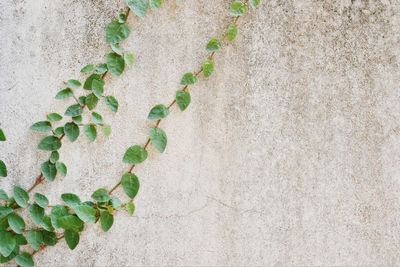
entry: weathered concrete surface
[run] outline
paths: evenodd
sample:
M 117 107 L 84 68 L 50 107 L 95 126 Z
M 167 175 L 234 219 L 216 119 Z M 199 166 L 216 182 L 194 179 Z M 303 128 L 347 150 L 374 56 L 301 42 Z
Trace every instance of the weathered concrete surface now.
M 183 114 L 176 109 L 160 126 L 168 133 L 168 147 L 163 155 L 150 148 L 150 159 L 135 170 L 141 181 L 141 189 L 136 201 L 137 208 L 134 218 L 122 212 L 116 216 L 115 224 L 108 233 L 103 233 L 98 225 L 88 227 L 81 236 L 81 243 L 73 252 L 63 243 L 36 254 L 37 265 L 105 266 L 138 265 L 400 265 L 400 68 L 400 1 L 317 1 L 297 0 L 293 1 L 264 1 L 258 9 L 244 17 L 237 40 L 215 56 L 216 70 L 209 80 L 202 78 L 192 89 L 192 104 Z M 1 156 L 9 167 L 9 177 L 2 180 L 1 187 L 10 192 L 13 185 L 28 187 L 39 173 L 39 167 L 49 154 L 37 151 L 36 146 L 44 134 L 29 132 L 29 126 L 51 112 L 63 112 L 72 101 L 56 101 L 53 97 L 67 79 L 85 77 L 78 72 L 87 63 L 102 63 L 109 50 L 104 41 L 104 29 L 109 21 L 126 8 L 124 1 L 25 0 L 21 1 L 2 1 L 1 6 L 0 71 L 1 75 L 0 122 L 9 140 L 1 145 Z M 113 134 L 107 141 L 100 137 L 91 145 L 84 136 L 72 144 L 65 140 L 60 158 L 69 166 L 68 176 L 42 186 L 37 191 L 47 193 L 53 203 L 60 202 L 59 194 L 72 191 L 87 199 L 96 188 L 113 186 L 129 167 L 120 161 L 126 148 L 134 144 L 144 144 L 151 122 L 145 120 L 152 105 L 171 102 L 183 73 L 198 69 L 207 54 L 203 47 L 210 38 L 220 37 L 232 20 L 227 13 L 231 1 L 207 1 L 186 0 L 181 7 L 168 0 L 159 11 L 151 12 L 143 21 L 133 16 L 128 19 L 133 32 L 122 47 L 136 55 L 135 66 L 125 72 L 120 79 L 107 79 L 106 91 L 115 94 L 120 103 L 120 111 L 114 116 L 102 103 L 98 109 L 113 128 Z

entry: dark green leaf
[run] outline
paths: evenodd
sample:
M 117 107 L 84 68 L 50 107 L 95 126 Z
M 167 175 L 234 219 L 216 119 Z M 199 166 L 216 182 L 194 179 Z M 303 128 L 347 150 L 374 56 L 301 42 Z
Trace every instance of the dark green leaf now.
M 112 224 L 113 226 L 114 219 L 113 215 L 109 213 L 106 211 L 104 211 L 101 215 L 100 219 L 101 225 L 101 227 L 105 233 L 106 232 L 111 228 Z
M 81 83 L 79 81 L 71 79 L 72 80 L 68 80 L 66 84 L 66 87 L 69 88 L 73 89 L 77 88 L 81 86 Z
M 126 204 L 126 208 L 129 214 L 132 216 L 135 210 L 135 206 L 134 203 L 130 202 L 129 202 L 127 203 Z
M 170 112 L 168 108 L 164 105 L 163 104 L 159 104 L 159 105 L 154 106 L 151 110 L 148 116 L 148 119 L 151 120 L 157 120 L 162 119 L 168 116 Z
M 72 231 L 77 232 L 79 232 L 83 230 L 83 221 L 78 218 L 77 216 L 71 215 L 67 215 L 57 219 L 57 225 L 61 228 Z
M 104 74 L 108 69 L 106 64 L 100 64 L 95 68 L 97 69 L 95 73 L 98 74 Z
M 53 136 L 47 136 L 39 143 L 38 148 L 39 150 L 52 151 L 58 150 L 61 146 L 61 142 L 60 141 L 57 137 Z
M 5 217 L 11 213 L 12 213 L 13 210 L 11 208 L 7 207 L 0 206 L 0 219 L 4 218 Z
M 31 230 L 28 233 L 27 238 L 30 244 L 34 250 L 38 250 L 40 247 L 43 241 L 43 236 L 41 231 Z
M 73 122 L 74 122 L 79 125 L 80 123 L 81 125 L 82 120 L 82 116 L 80 115 L 78 116 L 72 117 Z
M 78 233 L 73 231 L 67 230 L 66 230 L 64 234 L 65 239 L 68 246 L 72 251 L 78 244 L 80 238 Z
M 18 215 L 14 213 L 8 215 L 8 223 L 10 227 L 15 233 L 20 234 L 22 233 L 26 226 L 24 221 L 23 218 Z
M 123 57 L 119 55 L 114 53 L 110 53 L 107 57 L 107 65 L 108 69 L 111 73 L 113 76 L 118 77 L 121 75 L 124 70 L 125 64 Z
M 103 123 L 103 119 L 101 115 L 95 112 L 92 112 L 91 117 L 92 117 L 92 121 L 97 125 L 101 126 Z
M 119 210 L 121 209 L 122 201 L 117 198 L 113 197 L 110 201 L 112 205 L 115 208 L 113 209 Z
M 150 0 L 150 6 L 152 10 L 155 10 L 161 7 L 162 1 L 163 0 Z
M 13 190 L 14 194 L 15 201 L 16 201 L 19 206 L 24 208 L 28 206 L 28 204 L 29 196 L 25 190 L 20 187 L 16 186 L 15 186 Z
M 92 142 L 96 139 L 97 135 L 97 131 L 95 126 L 94 125 L 86 124 L 85 124 L 83 129 L 85 134 L 88 139 Z
M 213 72 L 214 68 L 214 63 L 210 60 L 208 59 L 204 61 L 203 68 L 204 75 L 207 79 Z
M 110 44 L 111 49 L 116 53 L 120 55 L 124 54 L 123 53 L 122 49 L 121 48 L 118 44 Z
M 44 217 L 44 209 L 41 207 L 35 204 L 34 204 L 30 206 L 29 211 L 31 218 L 34 223 L 39 226 L 41 225 Z
M 130 30 L 128 26 L 124 24 L 120 23 L 116 21 L 111 21 L 113 22 L 109 23 L 106 29 L 106 43 L 109 44 L 114 44 L 119 43 L 126 39 L 129 35 L 130 34 Z
M 126 21 L 126 15 L 121 13 L 122 14 L 119 14 L 118 18 L 118 22 L 121 23 L 125 23 Z
M 46 208 L 49 203 L 49 202 L 46 196 L 43 195 L 39 193 L 35 193 L 34 198 L 35 196 L 35 201 L 40 207 L 45 208 Z
M 167 143 L 167 137 L 165 133 L 162 129 L 158 128 L 151 128 L 149 133 L 151 141 L 155 148 L 161 153 L 163 153 L 166 147 Z
M 139 188 L 140 184 L 139 183 L 138 177 L 136 175 L 128 173 L 127 173 L 122 176 L 121 183 L 123 189 L 128 196 L 129 197 L 132 199 L 137 195 Z
M 107 190 L 105 189 L 99 189 L 95 191 L 91 196 L 93 199 L 99 202 L 105 202 L 111 199 L 110 198 L 110 197 Z
M 116 112 L 117 112 L 118 108 L 119 105 L 117 100 L 112 96 L 108 96 L 106 97 L 105 98 L 105 102 L 107 106 L 111 111 Z
M 27 243 L 27 241 L 25 237 L 23 237 L 25 236 L 21 234 L 17 234 L 16 236 L 15 234 L 16 243 L 18 246 L 22 245 L 26 245 Z
M 60 156 L 58 151 L 53 151 L 51 154 L 50 158 L 50 162 L 53 163 L 57 162 L 58 161 Z
M 98 102 L 98 98 L 92 93 L 93 94 L 89 94 L 86 98 L 86 104 L 89 110 L 93 110 L 97 105 Z
M 51 231 L 49 231 L 43 230 L 42 233 L 43 237 L 43 241 L 44 245 L 49 246 L 54 246 L 57 242 L 57 237 L 55 233 Z
M 15 237 L 11 232 L 1 231 L 0 232 L 0 241 L 1 239 L 0 246 L 0 252 L 4 257 L 8 257 L 12 252 L 14 249 L 16 245 L 16 241 Z
M 42 173 L 45 178 L 50 182 L 54 181 L 55 177 L 56 177 L 57 171 L 55 165 L 50 162 L 44 162 L 41 166 Z
M 146 150 L 141 147 L 137 145 L 136 145 L 127 149 L 123 158 L 123 162 L 125 163 L 132 164 L 138 164 L 142 162 L 147 159 L 148 154 Z
M 51 217 L 49 216 L 44 216 L 41 226 L 46 230 L 49 231 L 54 231 L 54 227 L 52 226 Z
M 91 224 L 95 223 L 96 221 L 96 216 L 97 212 L 96 209 L 86 205 L 76 205 L 78 206 L 74 206 L 73 209 L 78 217 L 83 221 L 86 223 Z
M 0 161 L 0 177 L 7 177 L 7 169 L 5 164 L 1 159 Z
M 78 137 L 80 132 L 79 128 L 75 123 L 71 122 L 67 123 L 66 123 L 64 127 L 64 131 L 66 135 L 71 142 L 74 142 Z
M 214 39 L 210 40 L 206 47 L 206 50 L 209 52 L 213 52 L 219 50 L 222 46 L 222 45 L 217 39 Z
M 81 203 L 81 202 L 80 198 L 76 195 L 71 193 L 65 193 L 61 195 L 62 200 L 66 203 L 65 204 L 71 208 L 73 208 Z
M 54 135 L 57 137 L 61 137 L 64 133 L 64 127 L 57 127 L 54 132 Z
M 9 256 L 5 257 L 4 256 L 0 254 L 0 263 L 6 263 L 10 261 L 16 257 L 18 254 L 19 256 L 20 249 L 18 245 L 18 242 L 14 249 Z
M 0 220 L 0 230 L 6 230 L 9 226 L 8 222 L 8 218 L 7 216 L 1 219 Z
M 57 113 L 51 113 L 47 115 L 47 119 L 51 122 L 56 122 L 62 120 L 63 117 Z
M 7 200 L 8 199 L 8 195 L 7 194 L 4 190 L 0 189 L 0 200 Z M 1 219 L 1 215 L 0 217 Z
M 190 92 L 185 92 L 181 90 L 180 90 L 176 92 L 176 101 L 178 106 L 181 111 L 183 111 L 188 107 L 191 102 L 191 97 L 189 93 Z
M 64 89 L 60 91 L 59 91 L 55 97 L 55 99 L 59 99 L 57 100 L 68 98 L 73 96 L 74 94 L 71 89 L 67 88 L 68 89 Z
M 130 53 L 126 53 L 125 52 L 124 57 L 125 62 L 129 67 L 133 65 L 134 61 L 134 55 Z
M 182 77 L 181 84 L 184 85 L 191 85 L 197 82 L 198 80 L 197 76 L 190 72 L 187 73 L 183 75 L 185 76 Z
M 111 134 L 111 129 L 110 125 L 104 125 L 103 128 L 103 134 L 106 138 L 110 136 Z
M 105 83 L 104 80 L 100 79 L 101 80 L 93 80 L 92 83 L 92 90 L 96 97 L 100 99 L 101 97 L 102 99 L 102 95 L 104 92 L 104 87 Z
M 15 258 L 16 263 L 22 267 L 32 267 L 34 266 L 34 262 L 31 255 L 27 253 L 23 253 L 19 255 Z
M 41 121 L 36 123 L 31 126 L 30 125 L 30 129 L 35 131 L 42 132 L 48 132 L 52 130 L 52 127 L 49 121 Z
M 60 227 L 57 223 L 57 219 L 58 219 L 67 215 L 68 215 L 68 210 L 64 207 L 60 205 L 56 205 L 56 206 L 52 208 L 51 214 L 50 216 L 51 222 L 54 228 L 60 228 Z
M 6 138 L 4 133 L 2 129 L 0 127 L 0 141 L 6 141 Z
M 230 8 L 230 14 L 234 16 L 240 16 L 244 14 L 248 11 L 248 7 L 243 3 L 239 1 L 234 1 L 236 2 L 233 2 Z
M 83 110 L 79 104 L 76 104 L 69 106 L 65 112 L 65 115 L 68 116 L 75 117 L 81 115 L 83 112 Z
M 81 105 L 85 105 L 86 103 L 86 96 L 80 96 L 78 99 L 78 103 Z
M 259 5 L 260 1 L 261 0 L 250 0 L 249 2 L 252 8 L 255 8 Z
M 95 70 L 95 66 L 93 64 L 89 64 L 87 65 L 81 69 L 82 74 L 83 73 L 86 73 L 91 72 Z
M 237 27 L 234 25 L 230 25 L 228 29 L 228 39 L 229 41 L 233 41 L 236 38 L 238 31 Z
M 65 177 L 67 173 L 67 168 L 65 164 L 61 162 L 57 162 L 56 165 L 57 172 L 61 174 L 60 175 L 64 176 Z
M 141 18 L 145 18 L 144 17 L 146 14 L 148 9 L 148 5 L 146 0 L 126 0 L 126 2 L 128 6 L 135 14 Z
M 101 78 L 102 77 L 98 74 L 93 74 L 89 76 L 86 80 L 84 84 L 83 88 L 87 90 L 91 90 L 92 88 L 92 81 L 95 80 L 100 80 Z

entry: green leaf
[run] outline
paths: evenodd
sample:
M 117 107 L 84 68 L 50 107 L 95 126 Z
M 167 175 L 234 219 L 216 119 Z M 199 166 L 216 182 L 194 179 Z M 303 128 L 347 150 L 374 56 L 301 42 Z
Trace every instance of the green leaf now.
M 50 182 L 54 181 L 55 177 L 56 177 L 57 171 L 55 165 L 50 162 L 44 162 L 41 166 L 42 173 L 45 178 Z
M 140 184 L 139 183 L 138 177 L 136 175 L 128 173 L 127 173 L 122 176 L 121 183 L 123 189 L 128 196 L 129 197 L 132 199 L 137 195 L 139 188 Z
M 85 205 L 78 205 L 74 207 L 73 208 L 73 209 L 78 217 L 83 221 L 86 223 L 90 224 L 94 224 L 96 222 L 96 218 L 97 210 L 92 207 Z
M 238 31 L 237 27 L 234 25 L 230 25 L 228 29 L 228 39 L 229 41 L 233 41 L 236 38 Z
M 110 198 L 110 197 L 107 190 L 105 189 L 99 189 L 95 191 L 91 196 L 93 199 L 99 202 L 105 202 L 111 199 Z
M 118 22 L 121 23 L 125 23 L 126 22 L 126 18 L 125 14 L 121 14 L 123 13 L 119 14 L 118 18 Z
M 112 131 L 110 125 L 104 125 L 103 128 L 103 134 L 106 138 L 110 136 Z
M 162 3 L 162 0 L 150 0 L 150 8 L 153 10 L 155 10 L 161 7 Z
M 78 99 L 78 103 L 81 105 L 85 105 L 86 103 L 86 96 L 80 96 Z
M 67 215 L 57 219 L 57 225 L 61 228 L 72 231 L 77 232 L 79 232 L 83 230 L 83 221 L 78 218 L 77 216 L 71 215 Z
M 12 213 L 13 210 L 11 208 L 7 207 L 0 206 L 0 219 L 4 218 L 5 217 L 11 213 Z
M 34 250 L 38 250 L 40 247 L 43 241 L 43 236 L 41 231 L 37 231 L 32 229 L 32 230 L 29 231 L 27 237 L 28 240 L 30 245 L 31 245 Z
M 106 232 L 111 228 L 112 224 L 113 226 L 114 219 L 113 215 L 109 213 L 106 211 L 104 211 L 101 215 L 100 217 L 101 227 L 105 233 Z
M 25 236 L 21 234 L 17 234 L 16 236 L 15 234 L 16 243 L 18 246 L 22 245 L 26 245 L 27 243 L 27 241 L 25 237 L 23 237 Z
M 72 122 L 67 122 L 64 127 L 64 131 L 68 139 L 72 142 L 74 142 L 78 137 L 80 133 L 79 127 L 74 123 Z
M 92 93 L 93 94 L 89 94 L 86 98 L 86 104 L 89 110 L 93 110 L 97 105 L 98 102 L 98 98 Z
M 31 126 L 30 125 L 30 129 L 35 131 L 42 132 L 48 132 L 52 130 L 52 127 L 49 121 L 41 121 L 36 123 Z
M 67 88 L 68 89 L 64 89 L 60 91 L 59 91 L 55 97 L 55 99 L 59 100 L 62 99 L 68 98 L 73 96 L 74 94 L 71 89 Z
M 63 117 L 57 113 L 51 113 L 47 115 L 47 119 L 51 122 L 56 122 L 62 120 Z
M 133 54 L 129 53 L 125 53 L 124 55 L 124 59 L 127 65 L 130 67 L 133 65 L 134 61 L 134 59 L 135 59 Z
M 65 193 L 61 195 L 61 197 L 64 202 L 68 207 L 73 208 L 81 203 L 81 202 L 80 198 L 76 195 L 71 193 Z
M 57 137 L 53 136 L 47 136 L 39 143 L 38 148 L 39 150 L 52 151 L 58 150 L 61 146 L 61 142 L 60 141 Z
M 22 267 L 32 267 L 34 266 L 34 262 L 31 255 L 27 253 L 23 253 L 21 254 L 16 256 L 15 260 L 17 264 L 21 266 Z
M 99 64 L 96 68 L 96 72 L 94 73 L 99 74 L 104 74 L 108 69 L 106 64 Z
M 41 207 L 35 204 L 34 204 L 30 206 L 29 211 L 31 218 L 34 223 L 39 226 L 41 225 L 44 217 L 44 209 Z
M 86 73 L 91 72 L 95 70 L 95 66 L 93 64 L 89 64 L 87 65 L 81 69 L 82 74 L 83 73 Z
M 230 14 L 234 16 L 241 16 L 247 12 L 248 11 L 248 7 L 243 3 L 239 1 L 234 1 L 236 2 L 233 2 L 230 8 Z
M 80 115 L 78 116 L 72 117 L 73 122 L 77 123 L 75 124 L 80 124 L 82 121 L 82 116 Z
M 71 79 L 72 80 L 68 80 L 66 84 L 66 87 L 69 88 L 73 89 L 77 88 L 81 86 L 81 83 L 79 81 Z
M 105 83 L 104 80 L 93 80 L 92 83 L 92 90 L 95 96 L 100 99 L 101 97 L 102 99 L 102 95 L 104 92 L 104 87 Z
M 81 115 L 83 112 L 83 110 L 79 104 L 76 104 L 69 106 L 65 112 L 65 115 L 68 116 L 75 117 Z
M 121 48 L 118 44 L 110 44 L 111 49 L 116 53 L 120 55 L 124 54 L 123 53 L 122 49 Z
M 57 137 L 61 137 L 64 133 L 64 127 L 57 127 L 54 131 L 54 135 Z
M 209 52 L 213 52 L 219 50 L 222 46 L 222 45 L 217 39 L 214 39 L 210 40 L 206 47 L 206 50 Z
M 5 164 L 1 159 L 0 161 L 0 177 L 7 177 L 7 169 Z
M 250 0 L 249 2 L 252 8 L 255 8 L 259 5 L 260 1 L 261 0 Z
M 118 108 L 119 105 L 117 100 L 112 96 L 108 96 L 106 97 L 105 98 L 105 102 L 107 106 L 111 111 L 116 112 L 117 112 Z
M 146 0 L 126 0 L 126 2 L 128 6 L 135 14 L 141 18 L 145 18 L 144 17 L 146 14 L 148 9 L 148 5 Z
M 101 126 L 103 123 L 103 119 L 101 115 L 95 112 L 92 112 L 91 117 L 92 117 L 92 121 L 97 125 Z
M 127 149 L 123 158 L 123 162 L 125 163 L 132 164 L 138 164 L 142 162 L 147 159 L 148 154 L 146 150 L 141 147 L 137 145 L 133 146 L 131 146 L 131 147 Z
M 148 119 L 151 120 L 157 120 L 162 119 L 168 116 L 170 113 L 169 109 L 164 105 L 163 104 L 159 104 L 159 105 L 154 106 L 151 110 L 148 116 Z
M 69 248 L 72 250 L 78 245 L 80 238 L 78 233 L 73 231 L 67 230 L 66 230 L 64 234 L 65 240 Z
M 126 206 L 125 206 L 128 213 L 132 216 L 135 210 L 135 206 L 134 203 L 130 202 L 126 203 Z
M 60 156 L 58 151 L 53 151 L 51 154 L 50 158 L 50 162 L 53 163 L 57 162 L 58 161 Z
M 26 226 L 24 221 L 23 218 L 18 215 L 14 213 L 12 213 L 8 215 L 8 223 L 10 227 L 15 233 L 20 234 L 22 233 Z
M 48 246 L 52 246 L 56 245 L 57 241 L 57 237 L 55 233 L 51 231 L 49 231 L 43 230 L 42 233 L 43 237 L 43 241 L 44 245 Z
M 56 206 L 52 208 L 50 217 L 51 221 L 51 223 L 55 229 L 60 228 L 60 227 L 57 223 L 57 219 L 68 215 L 68 210 L 64 207 L 60 205 L 56 205 Z
M 25 190 L 20 187 L 16 186 L 15 186 L 13 190 L 14 194 L 14 196 L 15 200 L 20 207 L 26 208 L 28 205 L 29 196 Z
M 4 257 L 8 257 L 12 252 L 14 249 L 16 245 L 16 241 L 15 237 L 11 232 L 1 231 L 0 232 L 0 241 L 1 239 L 0 246 L 0 252 Z
M 83 87 L 86 90 L 92 90 L 92 84 L 93 80 L 99 80 L 101 79 L 101 75 L 97 74 L 93 74 L 89 76 L 86 80 Z
M 46 196 L 43 195 L 39 193 L 35 193 L 34 198 L 35 196 L 35 201 L 40 207 L 45 208 L 48 206 L 49 202 Z
M 97 135 L 96 127 L 93 125 L 89 124 L 85 124 L 83 129 L 86 136 L 89 140 L 89 141 L 93 142 L 96 139 Z
M 9 226 L 8 222 L 8 218 L 7 216 L 1 219 L 0 220 L 0 230 L 6 230 Z
M 128 37 L 130 33 L 130 30 L 128 26 L 124 24 L 122 24 L 116 21 L 113 21 L 107 25 L 106 32 L 106 43 L 111 45 L 112 44 L 120 43 Z
M 189 72 L 183 75 L 185 76 L 182 77 L 181 84 L 184 85 L 192 85 L 198 81 L 197 75 L 196 77 L 193 73 Z
M 51 217 L 49 216 L 44 216 L 41 226 L 48 231 L 54 231 L 54 227 L 52 226 Z
M 151 128 L 149 133 L 151 141 L 155 148 L 161 153 L 163 153 L 166 147 L 167 143 L 167 137 L 165 133 L 162 129 L 158 128 Z
M 120 199 L 113 197 L 110 201 L 112 205 L 115 208 L 113 209 L 120 210 L 121 208 L 122 203 Z
M 113 76 L 118 77 L 121 75 L 124 70 L 125 64 L 123 57 L 119 55 L 114 53 L 110 53 L 107 57 L 107 66 L 109 70 Z
M 65 164 L 61 162 L 57 162 L 56 165 L 57 172 L 61 174 L 59 175 L 61 175 L 65 177 L 67 174 L 67 168 Z
M 188 107 L 191 102 L 191 97 L 189 93 L 190 92 L 185 92 L 181 90 L 180 90 L 176 92 L 176 101 L 178 106 L 181 111 L 183 111 Z
M 0 200 L 7 200 L 8 199 L 8 195 L 7 194 L 4 190 L 0 189 Z M 0 217 L 1 219 L 1 215 Z
M 6 138 L 4 133 L 2 129 L 0 127 L 0 141 L 6 141 Z
M 208 59 L 204 61 L 203 68 L 204 75 L 207 79 L 213 72 L 214 68 L 214 63 L 210 60 Z
M 0 254 L 0 263 L 6 263 L 10 261 L 16 257 L 18 254 L 19 256 L 20 248 L 17 242 L 17 244 L 14 249 L 9 256 L 5 257 L 4 256 Z

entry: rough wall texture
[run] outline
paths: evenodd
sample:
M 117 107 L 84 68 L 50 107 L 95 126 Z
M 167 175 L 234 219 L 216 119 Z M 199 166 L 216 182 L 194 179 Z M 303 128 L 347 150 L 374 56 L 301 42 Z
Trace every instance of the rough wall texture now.
M 149 159 L 135 170 L 141 181 L 141 189 L 136 201 L 137 210 L 134 217 L 119 213 L 109 233 L 103 233 L 98 225 L 88 227 L 81 235 L 81 244 L 71 252 L 63 242 L 35 255 L 38 266 L 79 265 L 83 266 L 122 265 L 400 265 L 400 67 L 400 1 L 359 1 L 264 0 L 258 9 L 249 13 L 243 20 L 237 40 L 216 55 L 216 72 L 207 80 L 203 78 L 192 89 L 192 105 L 183 114 L 175 108 L 161 126 L 169 136 L 166 153 L 160 154 L 151 146 Z M 49 157 L 47 152 L 37 152 L 36 147 L 43 135 L 29 131 L 29 126 L 51 112 L 63 112 L 72 101 L 57 101 L 53 98 L 65 79 L 84 77 L 78 71 L 88 63 L 102 63 L 109 50 L 104 41 L 104 29 L 108 22 L 126 8 L 124 1 L 98 0 L 22 0 L 1 2 L 0 77 L 0 122 L 9 140 L 1 145 L 1 155 L 9 169 L 9 177 L 1 181 L 1 187 L 10 192 L 13 185 L 29 186 L 38 174 L 40 164 Z M 114 116 L 102 103 L 98 108 L 113 128 L 113 135 L 107 140 L 99 138 L 91 144 L 83 136 L 75 143 L 63 142 L 62 159 L 69 167 L 68 176 L 40 187 L 36 192 L 46 192 L 52 203 L 60 202 L 59 194 L 72 191 L 86 199 L 99 187 L 110 188 L 129 167 L 120 161 L 126 148 L 134 144 L 144 144 L 151 122 L 145 120 L 148 112 L 155 104 L 171 102 L 183 73 L 198 69 L 207 54 L 204 48 L 209 39 L 221 36 L 232 20 L 227 11 L 231 1 L 185 0 L 180 7 L 173 1 L 166 1 L 160 10 L 149 14 L 142 20 L 132 16 L 127 20 L 133 31 L 122 47 L 136 55 L 136 64 L 118 79 L 107 79 L 106 92 L 113 92 L 120 103 L 120 111 Z

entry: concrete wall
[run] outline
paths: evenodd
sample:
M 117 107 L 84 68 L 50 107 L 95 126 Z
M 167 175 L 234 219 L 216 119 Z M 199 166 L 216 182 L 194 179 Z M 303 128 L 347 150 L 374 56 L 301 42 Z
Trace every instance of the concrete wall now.
M 150 146 L 148 160 L 135 170 L 141 181 L 140 193 L 135 201 L 137 209 L 131 218 L 124 212 L 119 213 L 111 230 L 104 234 L 98 225 L 87 226 L 81 237 L 81 244 L 72 252 L 63 242 L 34 255 L 37 264 L 43 266 L 68 265 L 72 266 L 137 265 L 400 265 L 400 68 L 400 2 L 363 0 L 323 1 L 299 0 L 294 1 L 264 0 L 258 9 L 250 12 L 242 21 L 237 40 L 215 56 L 216 72 L 208 79 L 202 78 L 192 89 L 192 105 L 183 113 L 174 108 L 172 113 L 161 125 L 168 135 L 168 147 L 163 155 Z M 63 112 L 73 100 L 57 101 L 53 97 L 63 87 L 62 80 L 85 77 L 78 72 L 87 63 L 102 63 L 110 49 L 105 45 L 104 30 L 107 24 L 126 8 L 124 1 L 88 0 L 12 0 L 0 3 L 1 36 L 0 41 L 0 123 L 9 140 L 0 144 L 1 154 L 9 169 L 9 177 L 1 180 L 1 187 L 10 192 L 15 184 L 28 188 L 39 173 L 40 164 L 48 158 L 48 153 L 37 151 L 36 146 L 44 135 L 29 131 L 29 126 L 51 112 Z M 167 0 L 159 11 L 151 12 L 142 20 L 132 15 L 128 21 L 133 33 L 121 46 L 136 55 L 135 65 L 118 78 L 107 78 L 106 92 L 115 94 L 120 103 L 120 111 L 114 115 L 102 103 L 97 109 L 113 127 L 113 135 L 107 140 L 101 137 L 91 144 L 82 136 L 74 143 L 64 141 L 60 159 L 68 165 L 68 176 L 39 187 L 37 192 L 46 192 L 52 203 L 60 203 L 60 193 L 73 192 L 87 200 L 97 187 L 111 188 L 129 168 L 121 159 L 126 149 L 133 144 L 143 145 L 153 123 L 146 120 L 150 107 L 160 103 L 168 104 L 173 98 L 183 73 L 197 70 L 207 55 L 205 45 L 209 39 L 222 36 L 233 19 L 227 14 L 231 1 L 185 0 L 181 6 Z M 115 193 L 125 199 L 121 189 Z

